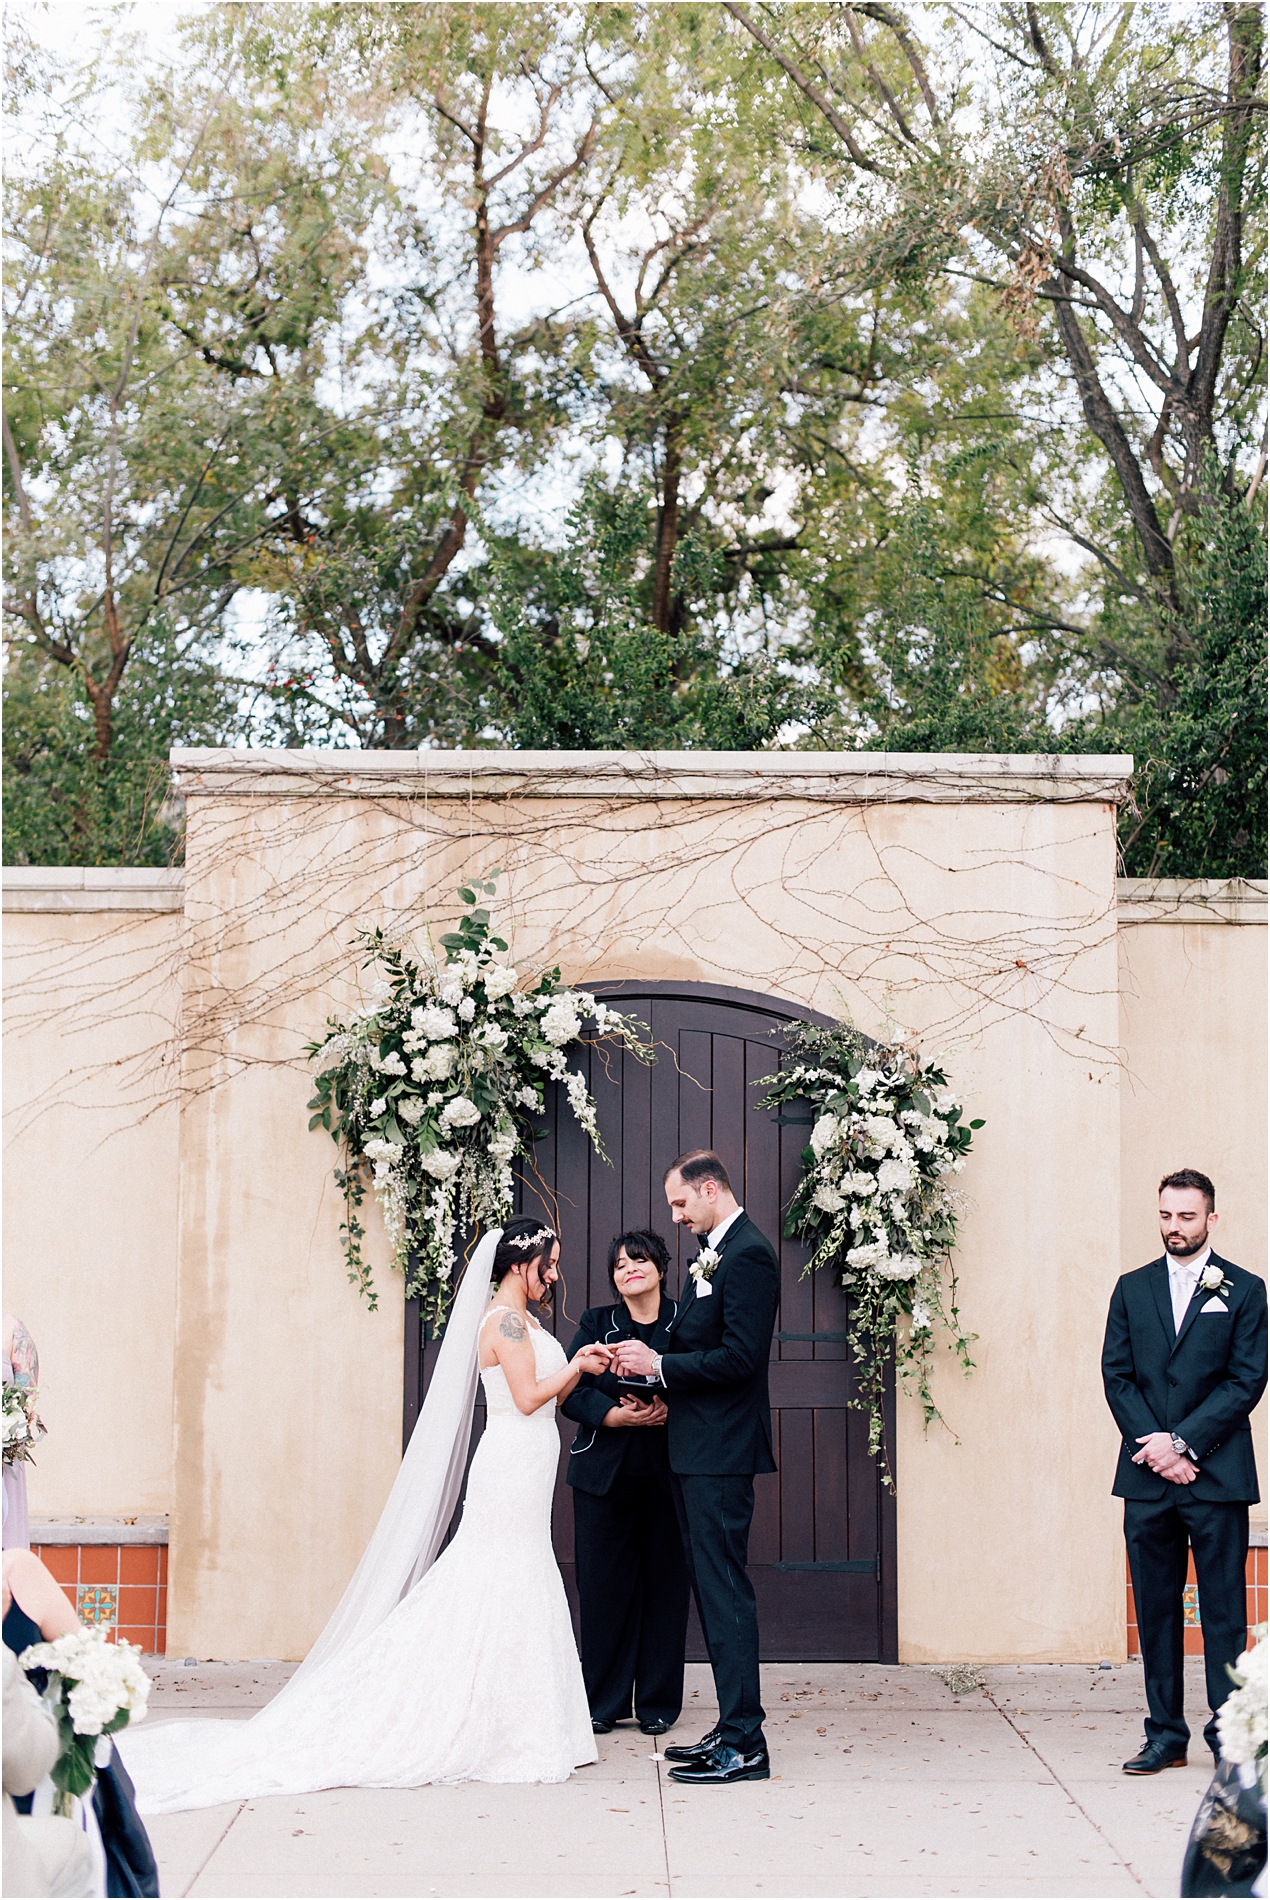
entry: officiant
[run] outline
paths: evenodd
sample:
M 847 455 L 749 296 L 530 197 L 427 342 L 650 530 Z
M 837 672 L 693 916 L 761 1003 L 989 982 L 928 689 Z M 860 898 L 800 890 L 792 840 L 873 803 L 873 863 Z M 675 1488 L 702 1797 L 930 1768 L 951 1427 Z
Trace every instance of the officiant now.
M 678 1719 L 682 1704 L 689 1583 L 671 1484 L 664 1398 L 641 1399 L 611 1373 L 584 1376 L 560 1409 L 579 1426 L 566 1473 L 574 1502 L 576 1578 L 579 1598 L 581 1664 L 595 1732 L 604 1734 L 634 1713 L 644 1734 L 663 1735 Z M 663 1290 L 670 1252 L 657 1233 L 639 1229 L 618 1235 L 609 1246 L 608 1272 L 617 1300 L 584 1312 L 569 1357 L 587 1344 L 639 1340 L 656 1352 L 664 1352 L 677 1305 Z

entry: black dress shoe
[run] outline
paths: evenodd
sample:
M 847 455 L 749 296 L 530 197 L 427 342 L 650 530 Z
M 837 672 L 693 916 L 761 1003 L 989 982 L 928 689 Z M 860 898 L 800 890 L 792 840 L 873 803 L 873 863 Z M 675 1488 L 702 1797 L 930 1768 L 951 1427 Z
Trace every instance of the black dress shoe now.
M 598 1735 L 605 1735 L 613 1732 L 615 1724 L 593 1717 L 591 1723 L 593 1732 Z
M 1137 1756 L 1122 1765 L 1123 1772 L 1133 1775 L 1148 1775 L 1155 1774 L 1167 1768 L 1183 1767 L 1187 1765 L 1187 1755 L 1184 1747 L 1179 1753 L 1177 1746 L 1158 1742 L 1147 1742 Z
M 711 1731 L 695 1744 L 682 1744 L 669 1747 L 664 1751 L 664 1758 L 670 1761 L 683 1763 L 694 1762 L 707 1758 L 718 1747 L 722 1739 L 719 1731 L 716 1729 Z
M 669 1731 L 674 1724 L 670 1719 L 655 1718 L 647 1721 L 641 1720 L 639 1726 L 643 1734 L 653 1736 L 659 1736 Z
M 735 1782 L 764 1780 L 770 1778 L 770 1762 L 766 1747 L 745 1754 L 726 1744 L 719 1744 L 709 1755 L 670 1771 L 670 1779 L 678 1782 L 706 1785 L 727 1785 Z

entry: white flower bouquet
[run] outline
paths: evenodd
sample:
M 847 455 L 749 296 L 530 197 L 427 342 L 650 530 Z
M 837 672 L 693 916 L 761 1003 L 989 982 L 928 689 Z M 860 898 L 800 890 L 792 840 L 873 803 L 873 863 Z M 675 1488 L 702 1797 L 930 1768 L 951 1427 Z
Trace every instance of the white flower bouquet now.
M 415 959 L 378 929 L 358 933 L 370 966 L 383 973 L 374 1007 L 348 1024 L 329 1020 L 327 1036 L 307 1049 L 316 1073 L 309 1127 L 327 1129 L 345 1154 L 335 1176 L 346 1197 L 344 1240 L 350 1278 L 374 1309 L 376 1303 L 358 1215 L 368 1164 L 408 1297 L 421 1297 L 427 1322 L 439 1324 L 449 1300 L 456 1223 L 493 1227 L 513 1211 L 515 1157 L 532 1152 L 533 1117 L 543 1114 L 546 1083 L 559 1081 L 575 1117 L 603 1159 L 594 1103 L 582 1072 L 570 1069 L 565 1050 L 577 1041 L 611 1039 L 647 1063 L 654 1058 L 644 1025 L 581 990 L 561 988 L 559 969 L 522 973 L 499 960 L 508 944 L 490 933 L 490 912 L 478 904 L 478 893 L 494 896 L 498 871 L 457 893 L 468 908 L 456 929 Z
M 966 1374 L 974 1368 L 970 1348 L 976 1336 L 961 1329 L 951 1257 L 956 1234 L 957 1198 L 948 1177 L 962 1170 L 980 1119 L 966 1124 L 942 1069 L 922 1062 L 905 1043 L 877 1044 L 847 1023 L 827 1029 L 796 1022 L 783 1032 L 795 1062 L 767 1079 L 764 1106 L 809 1102 L 811 1135 L 803 1154 L 803 1175 L 786 1213 L 785 1234 L 814 1243 L 806 1272 L 827 1268 L 848 1291 L 847 1337 L 859 1368 L 860 1405 L 870 1412 L 870 1451 L 886 1465 L 883 1410 L 887 1367 L 893 1350 L 901 1387 L 920 1399 L 926 1426 L 941 1416 L 930 1392 L 929 1373 L 936 1325 L 946 1328 Z
M 4 1383 L 3 1391 L 3 1463 L 9 1467 L 25 1461 L 34 1462 L 32 1448 L 46 1433 L 36 1411 L 38 1388 L 15 1381 Z
M 1222 1759 L 1247 1772 L 1249 1786 L 1254 1775 L 1259 1781 L 1264 1795 L 1267 1787 L 1267 1759 L 1270 1742 L 1270 1716 L 1267 1665 L 1267 1625 L 1263 1622 L 1251 1630 L 1254 1646 L 1241 1654 L 1229 1672 L 1236 1686 L 1218 1713 L 1217 1724 Z
M 139 1719 L 146 1713 L 150 1683 L 139 1662 L 139 1647 L 126 1643 L 110 1644 L 103 1628 L 83 1628 L 50 1642 L 42 1642 L 27 1649 L 18 1660 L 23 1670 L 43 1669 L 49 1673 L 43 1697 L 57 1719 L 62 1751 L 50 1775 L 58 1792 L 55 1812 L 69 1814 L 73 1797 L 85 1795 L 94 1783 L 96 1768 L 109 1758 L 98 1751 L 110 1746 L 101 1739 L 122 1729 L 134 1718 Z

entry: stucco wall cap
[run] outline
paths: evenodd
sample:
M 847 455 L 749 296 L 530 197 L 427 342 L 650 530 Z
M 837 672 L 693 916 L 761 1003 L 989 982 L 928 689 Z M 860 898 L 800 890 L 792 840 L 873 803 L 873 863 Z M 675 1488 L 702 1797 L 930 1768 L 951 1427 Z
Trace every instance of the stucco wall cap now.
M 165 1515 L 114 1516 L 85 1516 L 65 1515 L 29 1518 L 29 1540 L 31 1546 L 160 1546 L 169 1543 L 169 1518 Z
M 1098 756 L 723 752 L 345 751 L 176 748 L 170 755 L 179 789 L 188 796 L 226 795 L 237 798 L 322 797 L 518 796 L 598 799 L 796 799 L 840 803 L 1120 803 L 1127 795 L 1133 759 L 1122 755 Z
M 1124 925 L 1208 923 L 1265 926 L 1267 919 L 1267 895 L 1270 885 L 1266 879 L 1122 879 L 1117 882 L 1118 923 Z
M 2 879 L 2 908 L 9 913 L 128 911 L 151 912 L 180 911 L 183 907 L 184 871 L 180 868 L 118 867 L 21 867 L 4 867 Z

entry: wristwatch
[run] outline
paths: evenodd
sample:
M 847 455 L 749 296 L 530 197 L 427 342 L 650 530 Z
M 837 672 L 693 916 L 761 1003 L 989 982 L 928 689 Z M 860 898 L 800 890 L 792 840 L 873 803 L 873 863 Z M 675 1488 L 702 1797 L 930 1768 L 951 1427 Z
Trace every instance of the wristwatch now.
M 1197 1455 L 1181 1436 L 1175 1432 L 1170 1434 L 1172 1446 L 1177 1455 L 1186 1457 L 1198 1465 L 1199 1461 Z
M 664 1384 L 662 1377 L 662 1361 L 663 1355 L 659 1353 L 652 1353 L 653 1373 L 654 1378 L 659 1382 Z

